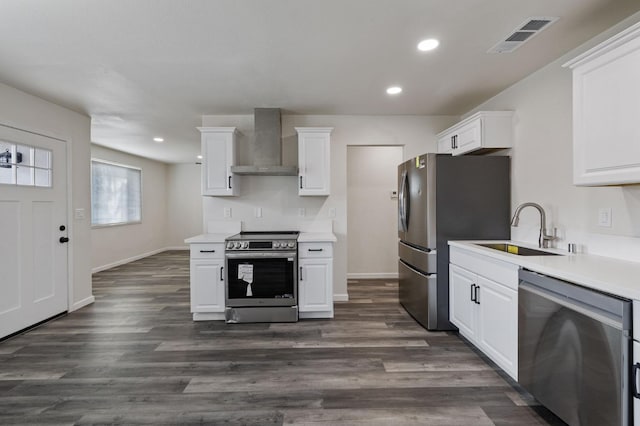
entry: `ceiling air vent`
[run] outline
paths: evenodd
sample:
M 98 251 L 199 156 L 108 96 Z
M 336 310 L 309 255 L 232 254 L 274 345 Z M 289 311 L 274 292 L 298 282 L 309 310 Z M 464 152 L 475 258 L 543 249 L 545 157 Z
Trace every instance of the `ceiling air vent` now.
M 486 52 L 489 53 L 510 53 L 514 51 L 527 41 L 531 39 L 541 31 L 547 28 L 559 18 L 556 17 L 533 17 L 526 20 L 507 36 L 505 40 L 501 41 Z

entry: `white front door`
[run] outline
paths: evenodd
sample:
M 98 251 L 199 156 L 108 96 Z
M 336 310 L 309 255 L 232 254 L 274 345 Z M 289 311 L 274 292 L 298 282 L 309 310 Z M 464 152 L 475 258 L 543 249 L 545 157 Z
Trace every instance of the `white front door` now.
M 30 326 L 68 310 L 68 266 L 67 257 L 68 243 L 64 240 L 68 235 L 67 212 L 67 185 L 66 142 L 0 125 L 0 338 Z

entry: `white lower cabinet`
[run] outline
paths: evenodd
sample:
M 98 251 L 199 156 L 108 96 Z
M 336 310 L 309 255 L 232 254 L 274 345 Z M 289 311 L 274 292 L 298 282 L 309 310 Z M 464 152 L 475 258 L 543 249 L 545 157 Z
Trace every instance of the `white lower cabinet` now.
M 225 300 L 224 273 L 224 244 L 192 244 L 191 249 L 190 272 L 190 286 L 191 308 L 194 320 L 224 320 Z
M 474 299 L 476 275 L 464 269 L 450 264 L 449 284 L 450 298 L 450 321 L 459 328 L 461 334 L 470 340 L 475 341 L 477 332 L 476 327 L 477 321 L 477 311 Z
M 635 397 L 632 398 L 633 404 L 632 408 L 633 412 L 632 420 L 631 424 L 640 425 L 640 399 Z M 636 340 L 632 340 L 633 365 L 640 364 L 640 343 Z M 635 390 L 640 392 L 640 382 L 638 376 L 640 376 L 640 371 L 633 369 L 631 379 L 631 391 Z
M 479 295 L 479 324 L 478 341 L 481 349 L 510 375 L 517 380 L 517 353 L 518 347 L 517 343 L 518 335 L 517 325 L 518 309 L 518 297 L 517 292 L 495 282 L 478 276 L 477 282 L 480 288 Z
M 450 302 L 450 321 L 458 327 L 461 334 L 481 350 L 508 374 L 517 381 L 518 359 L 518 301 L 517 290 L 518 280 L 517 276 L 518 266 L 492 259 L 452 247 L 449 281 Z
M 299 243 L 298 295 L 299 314 L 300 318 L 333 318 L 333 268 L 332 243 Z

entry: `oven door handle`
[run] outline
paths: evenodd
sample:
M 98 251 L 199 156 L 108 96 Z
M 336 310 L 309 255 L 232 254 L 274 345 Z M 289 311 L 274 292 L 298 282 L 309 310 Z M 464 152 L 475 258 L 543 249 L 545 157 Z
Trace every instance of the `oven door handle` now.
M 233 252 L 231 253 L 227 252 L 225 256 L 229 259 L 240 259 L 263 258 L 288 258 L 293 257 L 294 259 L 298 256 L 296 252 Z

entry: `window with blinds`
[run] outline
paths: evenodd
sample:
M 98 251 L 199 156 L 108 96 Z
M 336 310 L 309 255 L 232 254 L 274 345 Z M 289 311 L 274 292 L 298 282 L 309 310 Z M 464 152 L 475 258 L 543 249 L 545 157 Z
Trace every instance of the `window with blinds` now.
M 141 169 L 129 166 L 93 159 L 91 163 L 91 201 L 92 205 L 91 214 L 92 226 L 118 225 L 136 223 L 141 222 L 142 195 Z

